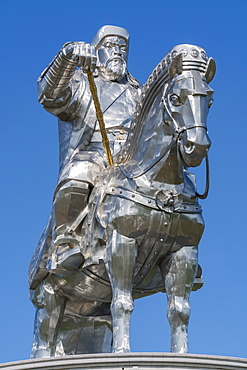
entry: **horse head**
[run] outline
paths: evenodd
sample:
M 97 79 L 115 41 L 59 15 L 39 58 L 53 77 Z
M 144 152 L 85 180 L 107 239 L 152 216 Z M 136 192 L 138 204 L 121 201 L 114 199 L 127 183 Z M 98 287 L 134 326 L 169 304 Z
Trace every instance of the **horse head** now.
M 181 45 L 171 49 L 171 55 L 174 57 L 170 63 L 168 70 L 170 79 L 165 86 L 163 98 L 164 112 L 164 121 L 178 136 L 178 157 L 179 161 L 183 166 L 190 167 L 194 167 L 198 166 L 206 155 L 211 145 L 211 142 L 207 132 L 207 123 L 206 125 L 208 111 L 212 103 L 212 99 L 213 91 L 208 84 L 214 76 L 216 70 L 213 58 L 207 59 L 205 51 L 201 48 L 190 45 Z M 175 57 L 175 53 L 179 53 Z
M 206 121 L 209 107 L 212 103 L 213 90 L 207 84 L 213 79 L 216 69 L 214 60 L 207 57 L 205 50 L 197 46 L 185 44 L 175 47 L 164 57 L 151 73 L 143 87 L 142 92 L 134 113 L 128 137 L 122 151 L 118 156 L 117 160 L 123 173 L 129 178 L 135 178 L 149 172 L 149 176 L 155 176 L 164 164 L 172 148 L 177 147 L 177 160 L 182 167 L 191 167 L 199 166 L 202 160 L 206 156 L 211 144 L 207 131 Z

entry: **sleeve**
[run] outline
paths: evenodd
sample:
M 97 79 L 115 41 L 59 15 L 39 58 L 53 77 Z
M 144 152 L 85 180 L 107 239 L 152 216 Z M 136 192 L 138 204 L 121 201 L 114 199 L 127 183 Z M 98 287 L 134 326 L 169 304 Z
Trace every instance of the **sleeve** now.
M 77 69 L 77 62 L 65 55 L 62 48 L 60 51 L 50 64 L 42 73 L 37 82 L 38 88 L 39 101 L 45 109 L 59 118 L 66 121 L 72 121 L 78 108 L 86 86 L 84 73 L 79 69 Z
M 76 71 L 68 86 L 66 90 L 62 96 L 56 98 L 52 98 L 48 97 L 44 94 L 42 94 L 39 100 L 40 102 L 47 111 L 56 116 L 63 121 L 72 121 L 75 117 L 83 98 L 84 93 L 86 88 L 86 83 L 84 74 L 80 71 Z M 38 79 L 38 85 L 41 83 Z

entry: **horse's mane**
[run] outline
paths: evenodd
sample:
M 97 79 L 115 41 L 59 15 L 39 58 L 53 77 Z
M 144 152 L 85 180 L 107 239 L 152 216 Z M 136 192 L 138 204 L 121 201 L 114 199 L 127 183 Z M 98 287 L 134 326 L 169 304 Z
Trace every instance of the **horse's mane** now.
M 198 46 L 187 44 L 182 44 L 174 47 L 169 51 L 152 71 L 142 89 L 140 97 L 135 109 L 131 123 L 129 134 L 121 152 L 118 156 L 117 161 L 118 163 L 122 163 L 131 158 L 131 142 L 137 143 L 141 134 L 143 126 L 146 120 L 149 110 L 158 94 L 165 83 L 169 83 L 170 81 L 169 69 L 174 59 L 181 55 L 182 59 L 182 70 L 197 70 L 205 74 L 208 59 L 205 50 Z

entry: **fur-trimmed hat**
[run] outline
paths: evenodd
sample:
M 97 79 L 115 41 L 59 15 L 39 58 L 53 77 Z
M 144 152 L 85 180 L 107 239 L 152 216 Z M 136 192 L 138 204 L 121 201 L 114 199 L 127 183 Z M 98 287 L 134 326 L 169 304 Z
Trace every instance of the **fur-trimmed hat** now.
M 127 30 L 121 27 L 110 25 L 105 25 L 98 30 L 91 43 L 95 48 L 98 48 L 100 46 L 101 42 L 105 37 L 110 36 L 118 36 L 124 39 L 127 43 L 128 46 L 129 42 L 129 34 Z

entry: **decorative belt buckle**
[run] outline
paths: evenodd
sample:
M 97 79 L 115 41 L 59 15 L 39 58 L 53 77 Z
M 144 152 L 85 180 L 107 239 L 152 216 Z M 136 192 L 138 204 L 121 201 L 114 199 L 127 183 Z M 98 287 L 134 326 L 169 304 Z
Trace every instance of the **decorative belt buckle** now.
M 125 140 L 126 136 L 124 135 L 124 131 L 120 131 L 118 137 L 117 135 L 116 140 Z
M 174 206 L 175 200 L 172 191 L 168 190 L 165 191 L 161 190 L 156 195 L 156 204 L 160 210 L 162 210 L 166 212 L 167 213 L 173 213 L 175 208 Z

